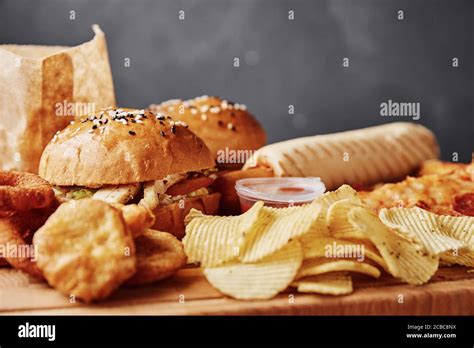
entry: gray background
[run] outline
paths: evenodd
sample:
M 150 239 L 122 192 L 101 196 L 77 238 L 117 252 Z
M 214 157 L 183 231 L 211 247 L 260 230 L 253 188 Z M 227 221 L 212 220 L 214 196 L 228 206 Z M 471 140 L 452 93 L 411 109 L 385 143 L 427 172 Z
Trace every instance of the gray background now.
M 294 1 L 272 0 L 164 0 L 160 1 L 144 0 L 81 0 L 71 1 L 49 0 L 0 0 L 0 43 L 77 45 L 92 38 L 91 25 L 97 22 L 106 33 L 118 104 L 122 106 L 141 107 L 170 98 L 190 98 L 201 94 L 218 95 L 247 105 L 265 127 L 271 142 L 302 136 L 345 130 L 410 118 L 387 119 L 380 116 L 380 103 L 390 100 L 421 103 L 421 118 L 418 122 L 429 127 L 438 135 L 444 159 L 451 159 L 453 152 L 458 152 L 460 160 L 469 161 L 473 150 L 474 126 L 474 1 L 451 0 L 439 1 L 432 0 Z M 350 68 L 342 68 L 342 57 L 350 57 Z M 452 68 L 451 62 L 452 57 L 459 57 L 460 67 Z M 405 19 L 398 22 L 396 12 L 404 9 Z M 178 10 L 185 10 L 185 21 L 178 20 Z M 295 10 L 295 20 L 288 21 L 288 10 Z M 233 68 L 233 57 L 240 58 L 240 68 Z M 69 20 L 69 10 L 76 10 L 76 20 Z M 287 114 L 290 103 L 295 106 L 295 115 Z M 131 68 L 124 67 L 125 57 L 131 58 Z

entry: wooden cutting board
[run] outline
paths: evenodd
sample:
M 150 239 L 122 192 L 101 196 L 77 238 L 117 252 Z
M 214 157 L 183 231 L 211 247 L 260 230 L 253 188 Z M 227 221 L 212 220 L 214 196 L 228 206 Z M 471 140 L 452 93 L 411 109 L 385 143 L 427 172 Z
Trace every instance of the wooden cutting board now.
M 441 268 L 429 283 L 419 287 L 402 284 L 395 279 L 388 276 L 375 280 L 361 276 L 354 280 L 355 293 L 344 296 L 333 296 L 295 293 L 289 290 L 268 301 L 237 301 L 224 296 L 214 289 L 206 280 L 199 269 L 183 269 L 173 278 L 148 286 L 137 288 L 122 288 L 106 301 L 92 305 L 85 305 L 81 303 L 70 303 L 68 298 L 43 283 L 37 281 L 20 271 L 7 268 L 0 268 L 0 314 L 29 315 L 87 315 L 91 314 L 110 315 L 474 315 L 474 271 L 461 267 Z

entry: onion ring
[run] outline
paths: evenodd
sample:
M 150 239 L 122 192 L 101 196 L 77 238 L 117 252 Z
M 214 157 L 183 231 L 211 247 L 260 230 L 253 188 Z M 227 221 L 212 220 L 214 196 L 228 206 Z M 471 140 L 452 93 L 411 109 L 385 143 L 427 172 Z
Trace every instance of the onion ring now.
M 11 171 L 4 171 L 0 173 L 0 217 L 11 216 L 15 213 L 36 209 L 45 208 L 51 206 L 56 200 L 52 186 L 46 181 L 40 177 L 34 174 Z
M 22 270 L 31 275 L 39 279 L 43 279 L 42 273 L 36 265 L 35 261 L 31 259 L 36 255 L 32 254 L 27 255 L 23 254 L 26 250 L 35 252 L 31 246 L 33 234 L 41 227 L 52 213 L 54 209 L 48 208 L 44 209 L 32 210 L 25 213 L 6 218 L 0 218 L 0 245 L 3 245 L 5 249 L 13 247 L 15 248 L 16 255 L 2 255 L 9 264 L 14 268 Z

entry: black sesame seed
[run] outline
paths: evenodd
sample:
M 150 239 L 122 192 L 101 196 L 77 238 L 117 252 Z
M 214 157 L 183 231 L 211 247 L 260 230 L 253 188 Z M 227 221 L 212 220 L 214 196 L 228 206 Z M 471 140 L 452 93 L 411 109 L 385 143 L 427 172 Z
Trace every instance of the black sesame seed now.
M 173 134 L 176 133 L 176 126 L 173 125 L 171 128 L 171 130 Z
M 172 119 L 172 117 L 170 116 L 166 116 L 167 119 Z
M 106 119 L 103 124 L 107 124 L 108 123 L 108 119 Z
M 127 132 L 131 135 L 135 135 L 137 134 L 133 131 L 132 131 Z
M 162 125 L 166 124 L 162 121 L 158 122 Z
M 142 118 L 147 119 L 147 116 L 143 115 Z
M 165 118 L 165 116 L 158 116 L 157 119 L 160 120 L 164 120 Z
M 133 123 L 136 123 L 136 120 L 135 119 L 131 119 L 132 124 Z
M 165 136 L 165 132 L 164 131 L 160 131 L 160 135 L 164 137 Z
M 219 126 L 223 126 L 224 125 L 223 121 L 219 120 L 218 123 Z
M 97 129 L 97 125 L 93 125 L 92 129 Z

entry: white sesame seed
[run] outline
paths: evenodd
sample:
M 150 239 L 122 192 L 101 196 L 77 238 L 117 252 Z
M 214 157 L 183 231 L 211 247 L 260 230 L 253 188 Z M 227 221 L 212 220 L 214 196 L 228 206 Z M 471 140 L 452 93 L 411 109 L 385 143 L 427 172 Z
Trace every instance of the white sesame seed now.
M 227 126 L 227 127 L 229 130 L 233 129 L 233 124 L 232 123 L 228 123 Z
M 220 108 L 218 106 L 214 106 L 212 107 L 211 107 L 209 111 L 212 113 L 215 113 L 216 114 L 220 112 Z
M 187 124 L 185 122 L 181 121 L 177 121 L 176 120 L 175 125 L 186 127 L 187 127 Z
M 168 100 L 162 103 L 163 106 L 174 105 L 179 104 L 181 101 L 181 99 L 172 99 Z
M 200 109 L 200 110 L 202 113 L 206 113 L 209 109 L 209 105 L 203 105 Z
M 88 130 L 88 133 L 93 133 L 94 131 L 95 130 L 92 129 Z
M 193 108 L 192 110 L 191 108 L 191 112 L 194 116 L 195 115 L 198 113 L 197 109 Z
M 71 121 L 70 123 L 71 125 L 75 124 L 75 121 Z
M 205 121 L 206 119 L 207 121 L 207 115 L 206 114 L 202 114 L 201 117 L 201 119 Z
M 139 119 L 135 121 L 137 122 L 135 123 L 143 124 L 143 121 Z

